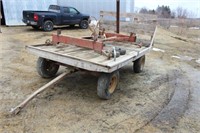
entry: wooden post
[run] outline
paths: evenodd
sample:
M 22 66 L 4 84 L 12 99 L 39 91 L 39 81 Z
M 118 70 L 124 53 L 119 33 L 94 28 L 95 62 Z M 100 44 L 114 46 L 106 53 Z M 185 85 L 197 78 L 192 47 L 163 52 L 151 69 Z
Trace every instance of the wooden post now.
M 116 32 L 119 33 L 120 32 L 119 27 L 120 29 L 120 0 L 116 0 L 116 12 L 117 10 L 116 15 Z

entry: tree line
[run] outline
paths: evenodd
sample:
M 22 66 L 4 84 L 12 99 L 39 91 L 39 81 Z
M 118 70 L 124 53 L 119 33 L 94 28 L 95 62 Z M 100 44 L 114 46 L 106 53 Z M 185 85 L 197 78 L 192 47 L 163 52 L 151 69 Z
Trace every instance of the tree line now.
M 156 10 L 152 9 L 154 10 L 149 10 L 145 7 L 141 8 L 139 11 L 139 13 L 150 14 L 158 15 L 158 17 L 163 18 L 183 18 L 194 17 L 194 14 L 192 12 L 188 12 L 187 9 L 183 9 L 182 7 L 178 7 L 174 10 L 172 11 L 169 6 L 167 6 L 161 5 L 163 6 L 158 6 Z

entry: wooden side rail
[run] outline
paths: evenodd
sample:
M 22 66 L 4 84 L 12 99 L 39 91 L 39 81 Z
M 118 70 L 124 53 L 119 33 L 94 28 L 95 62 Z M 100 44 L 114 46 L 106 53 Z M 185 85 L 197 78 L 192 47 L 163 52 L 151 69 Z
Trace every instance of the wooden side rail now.
M 106 37 L 106 38 L 110 39 L 109 38 L 115 37 L 117 38 L 112 40 L 120 41 L 124 41 L 135 42 L 136 41 L 136 37 L 134 33 L 133 32 L 130 36 L 116 33 L 105 33 Z

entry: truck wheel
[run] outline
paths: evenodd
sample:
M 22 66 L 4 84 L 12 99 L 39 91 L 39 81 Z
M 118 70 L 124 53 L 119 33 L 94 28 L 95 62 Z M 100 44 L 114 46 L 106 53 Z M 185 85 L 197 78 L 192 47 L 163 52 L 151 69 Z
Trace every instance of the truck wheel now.
M 40 76 L 44 78 L 51 78 L 55 76 L 59 68 L 59 65 L 55 64 L 53 61 L 49 60 L 48 60 L 44 58 L 39 57 L 37 63 L 37 71 Z
M 32 26 L 32 28 L 37 30 L 41 28 L 38 26 Z
M 79 28 L 86 29 L 87 29 L 89 25 L 87 20 L 82 20 L 79 25 L 81 27 Z
M 49 20 L 48 20 L 44 22 L 43 25 L 43 30 L 46 31 L 52 31 L 54 26 L 53 22 Z
M 119 71 L 116 71 L 112 73 L 107 74 L 109 73 L 105 73 L 100 76 L 98 80 L 97 89 L 97 95 L 102 99 L 106 99 L 106 100 L 110 99 L 112 95 L 116 89 L 118 85 L 119 79 Z
M 145 62 L 145 55 L 136 60 L 134 62 L 133 68 L 135 73 L 139 73 L 143 71 Z

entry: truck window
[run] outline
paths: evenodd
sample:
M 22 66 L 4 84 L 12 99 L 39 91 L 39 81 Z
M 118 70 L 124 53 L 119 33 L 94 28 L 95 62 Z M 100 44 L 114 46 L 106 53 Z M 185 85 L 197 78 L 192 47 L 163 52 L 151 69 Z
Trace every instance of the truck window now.
M 48 11 L 59 13 L 60 13 L 60 7 L 56 5 L 50 5 Z
M 63 12 L 65 13 L 69 13 L 69 8 L 65 7 L 63 7 Z
M 69 13 L 74 14 L 78 14 L 78 11 L 75 9 L 71 7 L 69 7 Z

